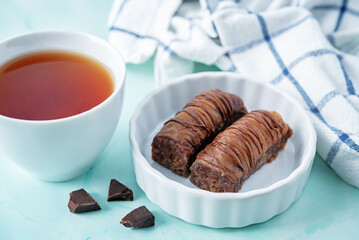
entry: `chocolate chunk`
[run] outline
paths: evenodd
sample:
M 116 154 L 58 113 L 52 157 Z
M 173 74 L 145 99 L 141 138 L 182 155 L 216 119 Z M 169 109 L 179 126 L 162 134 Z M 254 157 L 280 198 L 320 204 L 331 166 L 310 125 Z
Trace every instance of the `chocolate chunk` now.
M 118 181 L 115 179 L 111 179 L 108 196 L 108 201 L 132 201 L 133 199 L 133 193 L 131 189 L 130 189 L 126 186 L 122 184 Z
M 79 190 L 71 192 L 70 195 L 70 201 L 69 199 L 68 207 L 72 213 L 79 213 L 100 210 L 101 208 L 96 200 L 93 199 L 92 196 L 83 189 L 79 189 Z
M 120 223 L 124 225 L 126 227 L 140 228 L 154 226 L 155 224 L 155 218 L 153 214 L 144 206 L 142 206 L 132 211 L 123 218 Z

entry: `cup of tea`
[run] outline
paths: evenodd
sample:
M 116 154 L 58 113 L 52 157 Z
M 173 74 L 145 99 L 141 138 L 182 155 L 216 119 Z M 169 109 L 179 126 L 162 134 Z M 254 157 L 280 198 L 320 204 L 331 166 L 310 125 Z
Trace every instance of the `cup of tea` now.
M 0 42 L 0 157 L 10 160 L 36 178 L 46 181 L 67 181 L 84 173 L 90 168 L 109 142 L 118 124 L 123 101 L 126 66 L 119 52 L 107 42 L 99 38 L 83 33 L 68 31 L 40 31 L 19 36 Z

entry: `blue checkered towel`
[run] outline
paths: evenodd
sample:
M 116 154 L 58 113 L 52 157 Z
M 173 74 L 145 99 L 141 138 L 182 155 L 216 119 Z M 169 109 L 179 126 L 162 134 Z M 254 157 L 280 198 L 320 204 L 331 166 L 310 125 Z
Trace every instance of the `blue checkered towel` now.
M 116 0 L 109 18 L 110 32 L 109 39 L 121 52 L 128 63 L 141 63 L 150 58 L 156 51 L 155 62 L 155 77 L 158 84 L 193 71 L 194 62 L 213 64 L 224 71 L 234 71 L 249 75 L 254 75 L 284 91 L 300 101 L 310 114 L 314 123 L 318 135 L 317 150 L 326 163 L 346 181 L 359 188 L 359 21 L 359 0 L 264 0 L 258 1 L 248 0 L 236 1 L 202 0 L 198 1 L 164 0 Z

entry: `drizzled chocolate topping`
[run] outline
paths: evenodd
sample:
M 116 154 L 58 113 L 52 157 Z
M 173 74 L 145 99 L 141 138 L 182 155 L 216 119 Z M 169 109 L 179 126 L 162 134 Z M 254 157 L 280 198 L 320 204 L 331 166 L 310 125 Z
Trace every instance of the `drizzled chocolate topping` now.
M 284 123 L 281 116 L 275 111 L 271 112 L 263 110 L 256 110 L 249 113 L 234 123 L 221 133 L 202 151 L 198 155 L 191 169 L 195 168 L 202 169 L 201 164 L 207 164 L 207 166 L 215 167 L 221 171 L 221 176 L 230 179 L 230 181 L 235 182 L 234 187 L 238 187 L 240 183 L 246 179 L 255 171 L 265 163 L 257 160 L 264 157 L 269 148 L 276 144 L 281 143 L 284 137 L 284 144 L 291 135 L 292 131 L 288 124 Z M 199 181 L 192 173 L 191 181 L 195 183 Z M 278 151 L 280 147 L 285 147 L 279 144 Z
M 241 99 L 234 95 L 223 92 L 218 89 L 213 89 L 202 93 L 196 97 L 193 101 L 189 103 L 173 117 L 163 124 L 166 125 L 172 122 L 179 124 L 186 128 L 190 129 L 194 135 L 193 138 L 202 138 L 203 134 L 207 137 L 218 131 L 222 127 L 222 123 L 228 124 L 229 120 L 235 121 L 238 116 L 238 112 L 244 114 L 246 110 Z M 164 136 L 168 137 L 168 134 L 159 132 L 156 136 Z M 190 139 L 188 142 L 193 146 L 197 145 L 196 142 Z M 172 137 L 177 140 L 175 136 Z

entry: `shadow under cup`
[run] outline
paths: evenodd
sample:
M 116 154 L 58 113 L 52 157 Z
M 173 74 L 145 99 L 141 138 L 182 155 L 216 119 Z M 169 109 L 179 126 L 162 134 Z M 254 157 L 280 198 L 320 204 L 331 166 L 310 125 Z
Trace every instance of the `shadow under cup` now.
M 46 181 L 65 181 L 76 177 L 84 173 L 90 168 L 109 142 L 117 126 L 122 108 L 126 70 L 125 64 L 119 52 L 107 42 L 99 38 L 84 33 L 65 31 L 43 31 L 23 35 L 6 40 L 0 43 L 0 65 L 25 54 L 42 51 L 67 51 L 82 54 L 100 62 L 110 70 L 114 84 L 114 91 L 106 100 L 89 110 L 73 116 L 52 120 L 21 120 L 0 115 L 0 156 L 13 162 L 36 178 Z

